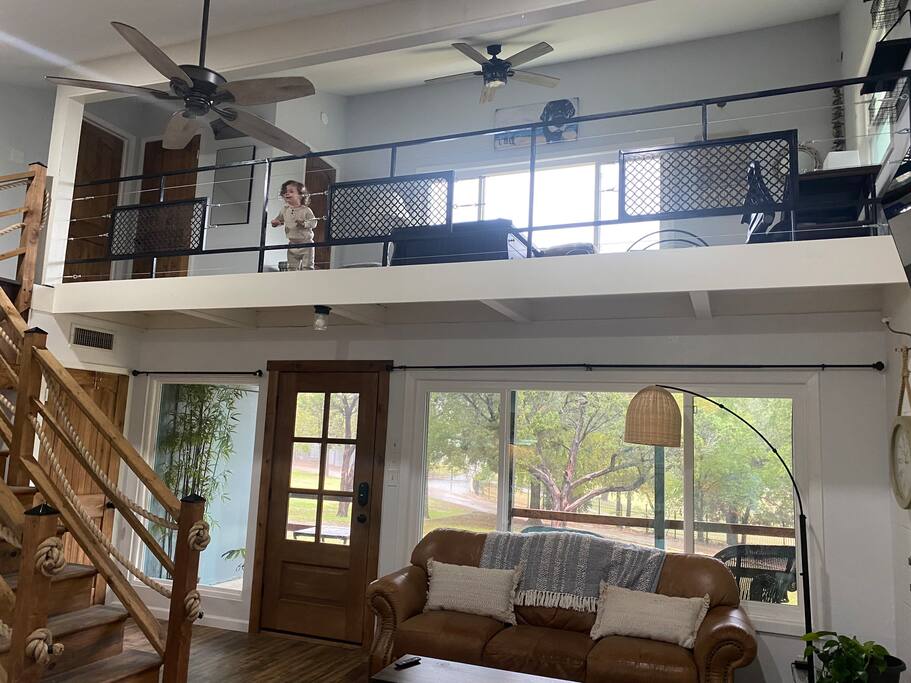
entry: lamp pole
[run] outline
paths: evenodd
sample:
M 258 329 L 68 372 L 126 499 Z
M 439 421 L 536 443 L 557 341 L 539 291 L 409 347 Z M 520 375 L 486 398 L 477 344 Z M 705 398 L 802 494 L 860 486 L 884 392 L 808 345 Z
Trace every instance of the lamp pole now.
M 813 633 L 809 571 L 807 529 L 807 522 L 800 490 L 791 469 L 775 447 L 757 428 L 740 415 L 716 400 L 689 389 L 667 385 L 660 384 L 655 386 L 671 391 L 675 391 L 688 394 L 702 399 L 720 408 L 740 421 L 756 434 L 767 446 L 777 458 L 785 470 L 790 480 L 797 500 L 799 515 L 798 520 L 801 568 L 801 575 L 805 628 L 805 633 Z M 812 653 L 806 657 L 808 665 L 808 683 L 815 683 L 815 674 Z

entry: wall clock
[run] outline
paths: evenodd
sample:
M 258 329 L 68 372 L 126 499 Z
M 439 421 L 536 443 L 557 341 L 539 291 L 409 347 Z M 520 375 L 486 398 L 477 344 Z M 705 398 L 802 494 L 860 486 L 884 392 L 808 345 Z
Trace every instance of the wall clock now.
M 890 469 L 893 492 L 898 503 L 902 508 L 907 509 L 911 508 L 911 416 L 900 416 L 895 419 L 890 442 Z

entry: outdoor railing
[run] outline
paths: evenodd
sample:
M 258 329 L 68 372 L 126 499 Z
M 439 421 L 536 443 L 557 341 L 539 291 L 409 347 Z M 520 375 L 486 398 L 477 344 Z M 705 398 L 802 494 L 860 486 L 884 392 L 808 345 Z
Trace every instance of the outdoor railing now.
M 823 226 L 797 225 L 798 179 L 798 153 L 807 146 L 792 127 L 773 127 L 780 132 L 744 134 L 729 128 L 747 121 L 833 110 L 834 103 L 820 105 L 818 93 L 886 80 L 886 76 L 837 80 L 572 117 L 561 121 L 537 122 L 408 140 L 178 170 L 158 174 L 132 175 L 77 184 L 75 202 L 123 195 L 131 184 L 145 183 L 133 193 L 148 200 L 151 192 L 158 204 L 145 202 L 116 208 L 147 212 L 158 207 L 182 211 L 179 227 L 167 215 L 133 220 L 125 229 L 130 248 L 118 251 L 112 230 L 125 230 L 107 214 L 71 220 L 111 221 L 109 231 L 87 236 L 70 236 L 70 240 L 92 239 L 110 243 L 107 254 L 85 258 L 66 258 L 66 280 L 107 279 L 109 274 L 91 275 L 75 271 L 99 264 L 133 261 L 133 276 L 188 275 L 186 264 L 169 273 L 148 265 L 149 272 L 137 271 L 136 259 L 250 255 L 249 269 L 264 270 L 270 253 L 290 248 L 317 249 L 318 262 L 328 248 L 377 245 L 376 265 L 388 265 L 391 234 L 336 235 L 333 229 L 333 188 L 311 195 L 326 200 L 326 211 L 315 217 L 320 224 L 315 242 L 270 244 L 268 202 L 280 177 L 294 176 L 287 165 L 313 159 L 353 159 L 347 174 L 364 179 L 335 185 L 373 185 L 418 177 L 428 169 L 459 165 L 453 159 L 461 148 L 490 143 L 496 135 L 529 133 L 528 156 L 522 160 L 513 149 L 508 159 L 527 169 L 527 210 L 509 233 L 527 258 L 542 254 L 535 238 L 555 230 L 593 229 L 597 248 L 602 229 L 639 223 L 666 221 L 646 242 L 637 234 L 638 248 L 661 246 L 701 246 L 707 243 L 696 229 L 680 231 L 672 221 L 775 212 L 790 220 L 784 239 L 861 234 L 877 234 L 878 216 L 874 206 L 867 206 L 859 219 Z M 561 157 L 537 139 L 547 126 L 590 126 L 593 133 L 572 143 L 593 154 L 592 141 L 597 138 L 598 152 L 618 149 L 608 141 L 621 134 L 612 126 L 631 118 L 646 122 L 628 132 L 641 141 L 645 131 L 653 135 L 693 131 L 695 142 L 643 147 L 641 142 L 619 153 L 619 176 L 617 216 L 605 215 L 597 208 L 592 218 L 558 223 L 535 220 L 542 210 L 535 196 L 540 190 L 542 168 Z M 214 239 L 231 225 L 209 225 L 207 217 L 188 216 L 189 209 L 176 206 L 204 200 L 167 200 L 184 186 L 169 185 L 169 178 L 248 166 L 260 173 L 261 193 L 258 232 L 254 224 L 246 224 L 248 241 L 257 243 L 227 244 L 239 238 Z M 738 103 L 815 93 L 813 106 L 712 120 L 708 110 L 731 111 Z M 662 184 L 656 197 L 634 203 L 652 169 L 660 167 L 660 173 L 674 180 L 674 191 L 684 194 L 669 201 Z M 748 199 L 745 189 L 747 164 L 760 160 L 768 191 Z M 171 225 L 178 232 L 149 247 L 160 235 L 141 234 L 143 225 Z M 448 218 L 434 225 L 444 231 L 452 230 L 452 185 L 448 186 Z M 657 116 L 685 115 L 650 128 L 646 124 Z M 725 239 L 744 242 L 746 230 L 724 235 Z M 106 186 L 117 191 L 107 195 L 93 195 L 92 188 Z M 198 267 L 192 272 L 223 271 L 229 266 Z M 843 137 L 823 140 L 826 145 L 845 145 Z M 890 75 L 897 80 L 911 75 L 911 70 Z M 727 185 L 727 190 L 710 195 L 719 185 Z M 685 186 L 689 177 L 697 190 Z M 204 201 L 208 208 L 222 205 Z M 698 121 L 686 117 L 695 111 Z M 191 240 L 184 249 L 180 240 Z M 251 198 L 241 202 L 253 206 Z

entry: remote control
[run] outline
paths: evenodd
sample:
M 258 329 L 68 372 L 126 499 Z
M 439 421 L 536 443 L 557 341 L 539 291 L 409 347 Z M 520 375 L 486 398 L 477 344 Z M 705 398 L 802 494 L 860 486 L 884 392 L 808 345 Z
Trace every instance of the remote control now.
M 414 666 L 418 665 L 421 661 L 420 657 L 410 657 L 399 661 L 395 663 L 394 667 L 396 670 L 400 670 Z

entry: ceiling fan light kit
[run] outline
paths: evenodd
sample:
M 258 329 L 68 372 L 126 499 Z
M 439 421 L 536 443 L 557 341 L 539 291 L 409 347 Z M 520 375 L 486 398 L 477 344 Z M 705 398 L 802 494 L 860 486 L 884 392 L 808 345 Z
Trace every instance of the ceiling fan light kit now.
M 481 70 L 425 80 L 429 84 L 464 80 L 479 76 L 483 79 L 480 104 L 492 101 L 497 90 L 507 85 L 510 78 L 545 87 L 555 87 L 559 82 L 558 78 L 538 73 L 515 69 L 519 66 L 553 51 L 553 47 L 543 41 L 504 59 L 498 58 L 503 46 L 499 44 L 488 45 L 486 49 L 490 57 L 486 57 L 466 43 L 453 43 L 452 47 L 481 66 Z
M 219 73 L 205 66 L 210 0 L 204 0 L 199 65 L 178 65 L 136 28 L 119 22 L 111 22 L 114 29 L 153 67 L 169 80 L 170 92 L 151 88 L 64 77 L 46 76 L 47 80 L 57 84 L 104 90 L 154 98 L 167 101 L 183 101 L 184 107 L 172 115 L 164 133 L 163 146 L 168 149 L 183 149 L 198 131 L 201 123 L 215 115 L 225 123 L 244 134 L 293 155 L 300 156 L 309 153 L 310 148 L 304 143 L 260 117 L 235 107 L 252 106 L 286 101 L 312 95 L 315 91 L 311 82 L 303 77 L 257 78 L 230 82 Z

